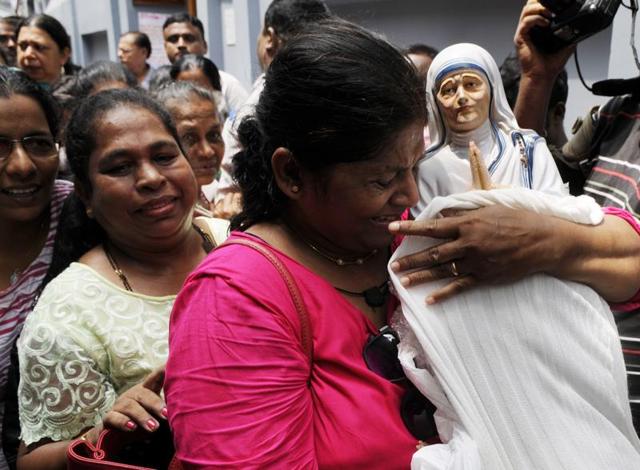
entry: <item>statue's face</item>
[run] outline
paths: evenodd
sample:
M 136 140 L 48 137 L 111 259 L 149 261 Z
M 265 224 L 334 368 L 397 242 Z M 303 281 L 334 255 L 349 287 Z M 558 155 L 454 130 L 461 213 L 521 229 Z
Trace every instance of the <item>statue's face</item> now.
M 444 118 L 446 127 L 452 132 L 468 132 L 476 129 L 484 123 L 489 117 L 490 95 L 490 88 L 482 74 L 472 70 L 456 70 L 443 78 L 437 92 L 437 101 Z

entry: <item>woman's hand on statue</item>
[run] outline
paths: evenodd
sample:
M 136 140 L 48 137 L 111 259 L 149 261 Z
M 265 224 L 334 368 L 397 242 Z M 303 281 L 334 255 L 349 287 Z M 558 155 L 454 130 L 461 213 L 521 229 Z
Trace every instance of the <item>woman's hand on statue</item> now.
M 103 420 L 103 426 L 126 431 L 134 431 L 140 428 L 150 432 L 156 431 L 159 427 L 159 419 L 167 419 L 167 413 L 166 404 L 160 395 L 164 380 L 164 366 L 148 375 L 143 382 L 131 388 L 118 397 L 112 408 L 105 416 Z
M 549 26 L 552 13 L 537 0 L 529 0 L 523 8 L 514 38 L 514 42 L 522 70 L 522 75 L 540 80 L 548 80 L 552 82 L 563 68 L 575 49 L 573 44 L 554 53 L 546 53 L 539 51 L 533 43 L 530 36 L 531 29 L 537 26 L 544 28 Z
M 390 267 L 397 273 L 405 273 L 399 278 L 403 285 L 410 286 L 439 279 L 451 278 L 451 282 L 433 293 L 426 301 L 430 304 L 440 301 L 482 283 L 498 283 L 515 281 L 535 272 L 542 271 L 547 262 L 544 248 L 546 222 L 544 217 L 525 211 L 512 209 L 497 205 L 469 211 L 448 211 L 442 218 L 420 221 L 401 221 L 390 223 L 389 230 L 394 234 L 429 237 L 442 239 L 443 243 L 394 261 Z

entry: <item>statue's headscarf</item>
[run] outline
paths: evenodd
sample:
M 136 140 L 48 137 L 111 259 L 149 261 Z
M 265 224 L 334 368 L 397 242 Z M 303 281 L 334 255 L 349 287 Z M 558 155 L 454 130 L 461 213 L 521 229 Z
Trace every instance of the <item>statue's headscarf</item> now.
M 445 48 L 434 59 L 427 74 L 427 100 L 429 112 L 429 128 L 432 144 L 428 150 L 429 154 L 450 142 L 450 131 L 446 127 L 442 114 L 439 109 L 436 96 L 443 78 L 454 71 L 467 69 L 476 71 L 483 75 L 489 85 L 491 96 L 489 118 L 494 129 L 498 128 L 507 133 L 514 130 L 520 130 L 514 115 L 507 101 L 498 67 L 492 56 L 484 49 L 478 45 L 467 43 L 461 43 Z

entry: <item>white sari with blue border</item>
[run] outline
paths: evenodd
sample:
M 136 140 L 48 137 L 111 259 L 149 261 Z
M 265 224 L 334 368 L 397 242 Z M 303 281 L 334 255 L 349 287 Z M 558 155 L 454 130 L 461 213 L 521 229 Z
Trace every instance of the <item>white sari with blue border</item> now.
M 414 216 L 418 215 L 434 197 L 445 196 L 470 190 L 472 181 L 468 158 L 468 144 L 472 139 L 480 149 L 493 183 L 501 186 L 524 187 L 562 196 L 569 193 L 562 182 L 556 166 L 543 138 L 533 131 L 520 128 L 508 104 L 497 65 L 487 51 L 474 44 L 458 44 L 447 48 L 437 55 L 430 68 L 427 79 L 427 98 L 429 113 L 429 129 L 432 143 L 419 166 L 418 179 L 420 194 L 420 203 L 414 211 Z M 490 88 L 491 97 L 489 119 L 478 129 L 465 133 L 454 132 L 447 128 L 437 103 L 437 88 L 442 78 L 455 70 L 475 70 L 484 76 Z

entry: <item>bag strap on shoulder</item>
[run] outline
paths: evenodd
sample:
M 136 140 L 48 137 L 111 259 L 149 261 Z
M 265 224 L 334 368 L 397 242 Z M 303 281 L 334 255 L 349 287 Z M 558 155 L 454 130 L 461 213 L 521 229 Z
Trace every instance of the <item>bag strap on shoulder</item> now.
M 301 340 L 303 349 L 307 355 L 311 364 L 313 359 L 313 347 L 311 331 L 311 326 L 308 312 L 304 303 L 302 295 L 296 282 L 289 270 L 279 258 L 275 254 L 272 250 L 265 246 L 249 240 L 243 239 L 228 240 L 216 249 L 235 244 L 247 246 L 262 254 L 267 260 L 271 262 L 284 281 L 289 291 L 299 318 L 301 326 Z

